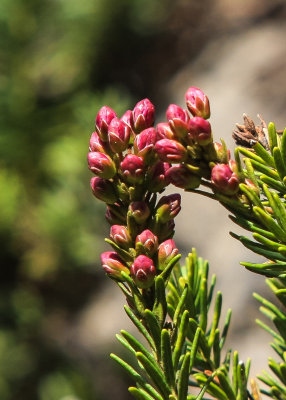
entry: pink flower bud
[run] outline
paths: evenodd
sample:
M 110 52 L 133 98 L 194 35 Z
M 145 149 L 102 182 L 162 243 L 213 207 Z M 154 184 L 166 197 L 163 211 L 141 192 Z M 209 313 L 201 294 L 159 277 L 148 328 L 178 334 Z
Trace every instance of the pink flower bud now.
M 232 160 L 231 161 L 230 159 L 228 164 L 232 172 L 238 175 L 238 167 L 236 161 Z
M 226 164 L 218 164 L 213 167 L 211 174 L 211 178 L 212 182 L 218 191 L 228 195 L 231 195 L 236 194 L 239 188 L 239 180 L 236 174 L 231 171 L 230 167 Z
M 116 202 L 117 201 L 117 197 L 113 186 L 111 182 L 105 179 L 98 177 L 93 177 L 90 182 L 91 188 L 95 197 L 102 201 L 103 201 L 108 204 L 112 204 Z
M 130 272 L 131 276 L 137 286 L 144 289 L 148 288 L 153 284 L 156 273 L 156 270 L 152 260 L 148 257 L 144 255 L 140 255 L 133 261 L 135 262 L 131 265 Z
M 111 108 L 107 106 L 103 106 L 99 111 L 96 117 L 96 122 L 95 120 L 96 125 L 96 129 L 100 137 L 104 142 L 108 140 L 107 134 L 109 125 L 113 119 L 117 116 L 115 112 Z
M 128 214 L 129 212 L 131 216 L 132 215 L 136 223 L 140 225 L 146 221 L 149 218 L 150 214 L 150 210 L 146 203 L 143 201 L 135 201 L 137 202 L 133 202 L 130 204 Z
M 180 212 L 181 208 L 181 198 L 180 194 L 175 193 L 170 195 L 164 196 L 160 199 L 157 205 L 156 210 L 156 217 L 161 223 L 165 223 L 172 219 Z
M 144 174 L 144 165 L 143 158 L 136 155 L 131 154 L 127 154 L 123 160 L 120 164 L 123 176 L 126 178 L 129 183 L 141 183 L 143 182 Z
M 198 116 L 207 119 L 210 117 L 210 109 L 209 100 L 207 96 L 199 89 L 195 87 L 190 87 L 187 91 L 185 95 L 186 103 L 189 110 L 191 112 L 193 116 Z
M 126 227 L 122 225 L 112 225 L 110 231 L 110 239 L 114 241 L 118 246 L 124 249 L 129 249 L 127 248 L 131 247 L 131 238 L 129 233 Z
M 133 120 L 133 116 L 131 115 L 133 115 L 131 110 L 127 110 L 120 119 L 122 121 L 131 129 L 132 129 L 133 122 L 132 122 Z
M 123 207 L 116 203 L 111 206 L 107 206 L 106 208 L 106 212 L 105 217 L 107 221 L 108 221 L 110 225 L 121 224 L 125 222 L 126 220 L 126 214 L 122 208 Z M 123 214 L 122 212 L 123 210 Z
M 158 155 L 161 160 L 166 162 L 173 163 L 179 163 L 185 161 L 185 160 L 187 156 L 187 151 L 183 145 L 177 141 L 175 140 L 165 139 L 163 139 L 156 142 L 154 149 L 155 151 Z
M 230 150 L 226 150 L 222 144 L 217 142 L 215 142 L 213 143 L 217 158 L 217 162 L 218 161 L 221 163 L 227 163 L 230 159 Z
M 171 238 L 174 234 L 175 224 L 174 219 L 172 219 L 160 226 L 160 231 L 158 235 L 159 241 L 160 242 L 164 241 Z
M 89 144 L 90 150 L 93 152 L 100 152 L 105 153 L 104 145 L 102 140 L 100 138 L 97 132 L 96 131 L 92 133 Z
M 134 144 L 134 150 L 135 154 L 144 158 L 146 164 L 152 153 L 152 151 L 156 142 L 156 130 L 152 127 L 144 130 L 139 134 L 135 137 Z
M 129 269 L 125 266 L 120 258 L 116 252 L 108 251 L 110 252 L 105 252 L 101 254 L 101 260 L 102 266 L 105 272 L 112 278 L 116 280 L 123 281 L 124 281 L 124 277 L 123 279 L 120 272 L 124 272 L 129 273 Z
M 169 164 L 165 162 L 159 161 L 151 167 L 148 174 L 148 190 L 153 193 L 162 191 L 169 183 L 168 179 L 166 178 L 166 174 L 169 168 L 170 168 L 170 164 Z
M 108 128 L 108 138 L 110 147 L 114 153 L 119 153 L 127 149 L 129 144 L 130 134 L 130 130 L 129 126 L 124 123 L 124 122 L 117 118 L 114 118 L 111 122 Z
M 187 189 L 194 189 L 200 186 L 201 179 L 198 175 L 194 175 L 184 164 L 181 164 L 173 166 L 167 171 L 166 176 L 166 178 L 174 185 L 180 188 Z
M 157 236 L 155 236 L 151 230 L 146 229 L 137 236 L 135 242 L 135 247 L 137 251 L 144 252 L 144 254 L 148 255 L 148 256 L 152 257 L 157 250 L 158 248 L 158 240 Z
M 175 104 L 170 104 L 166 112 L 166 116 L 169 123 L 171 127 L 175 133 L 178 138 L 182 138 L 186 136 L 189 131 L 189 122 L 190 118 L 186 110 L 183 110 L 182 108 Z
M 91 171 L 95 174 L 103 178 L 109 179 L 113 177 L 114 176 L 116 172 L 116 168 L 114 163 L 111 158 L 107 155 L 103 153 L 99 152 L 89 152 L 87 157 L 88 159 L 88 166 Z
M 200 117 L 192 117 L 190 121 L 190 128 L 189 137 L 200 145 L 204 146 L 212 142 L 212 137 L 211 126 L 209 122 L 204 119 Z
M 158 123 L 156 126 L 157 137 L 157 141 L 161 140 L 162 139 L 175 139 L 175 136 L 174 131 L 173 131 L 168 123 Z
M 146 98 L 138 102 L 135 106 L 133 110 L 133 128 L 136 133 L 138 133 L 145 129 L 150 127 L 153 126 L 154 122 L 155 114 L 155 109 L 154 105 L 150 102 L 150 100 Z
M 168 239 L 160 244 L 158 250 L 158 261 L 159 269 L 162 270 L 167 266 L 174 256 L 175 257 L 178 253 L 179 252 L 176 246 L 174 240 L 170 239 Z

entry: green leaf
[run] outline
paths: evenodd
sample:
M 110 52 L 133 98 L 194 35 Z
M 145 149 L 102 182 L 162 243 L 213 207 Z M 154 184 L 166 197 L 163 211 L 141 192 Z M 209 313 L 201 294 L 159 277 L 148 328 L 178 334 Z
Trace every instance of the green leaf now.
M 154 397 L 153 397 L 148 393 L 142 389 L 139 389 L 135 387 L 129 387 L 128 390 L 137 400 L 154 400 Z
M 174 267 L 180 259 L 181 258 L 181 254 L 178 254 L 170 261 L 166 267 L 159 276 L 161 276 L 164 280 L 166 282 L 170 275 Z
M 173 354 L 172 359 L 173 357 L 173 364 L 175 371 L 177 368 L 179 360 L 185 340 L 187 334 L 189 322 L 189 314 L 188 310 L 185 310 L 182 316 L 179 329 L 178 328 L 177 338 L 174 347 Z
M 160 275 L 155 278 L 155 300 L 154 305 L 152 310 L 158 321 L 161 327 L 162 327 L 165 321 L 166 316 L 167 312 L 167 307 L 165 289 L 165 284 L 162 275 Z
M 156 347 L 154 341 L 143 324 L 142 323 L 128 306 L 127 307 L 125 304 L 124 309 L 128 316 L 137 328 L 139 331 L 145 338 L 149 343 L 152 349 L 156 351 Z
M 265 162 L 266 164 L 274 168 L 275 168 L 275 165 L 274 160 L 270 153 L 258 142 L 253 146 L 253 150 L 254 149 L 256 154 L 262 158 Z
M 106 242 L 111 245 L 113 249 L 117 252 L 120 257 L 123 260 L 127 262 L 131 262 L 133 261 L 133 257 L 126 251 L 120 247 L 114 242 L 111 240 L 107 238 L 105 238 L 105 242 Z
M 261 183 L 265 183 L 267 184 L 274 189 L 275 189 L 280 192 L 285 194 L 286 192 L 286 188 L 284 184 L 280 183 L 277 179 L 278 177 L 273 179 L 266 175 L 261 175 L 260 177 Z
M 190 369 L 190 361 L 191 357 L 190 352 L 187 352 L 184 357 L 181 368 L 179 372 L 178 383 L 178 400 L 185 400 L 187 396 L 188 390 L 189 371 Z
M 277 135 L 275 126 L 273 122 L 272 122 L 268 124 L 268 130 L 269 139 L 270 149 L 273 154 L 273 150 L 277 145 Z
M 146 372 L 150 378 L 154 383 L 158 389 L 161 394 L 166 397 L 168 397 L 171 392 L 169 385 L 167 383 L 164 375 L 160 369 L 157 365 L 152 363 L 143 353 L 137 351 L 136 356 L 137 358 L 140 363 L 144 368 Z
M 121 330 L 121 333 L 124 338 L 134 350 L 136 352 L 140 352 L 145 355 L 152 364 L 156 365 L 156 362 L 154 358 L 150 352 L 136 339 L 130 334 L 127 331 Z
M 220 345 L 220 349 L 222 349 L 224 345 L 226 339 L 230 324 L 231 319 L 232 311 L 231 309 L 228 309 L 227 314 L 225 320 L 224 326 L 221 337 L 219 347 Z
M 263 210 L 257 207 L 253 207 L 253 210 L 255 214 L 259 219 L 263 225 L 267 228 L 274 234 L 277 239 L 286 242 L 286 233 L 275 221 L 270 215 Z
M 163 329 L 161 333 L 161 350 L 163 367 L 165 375 L 166 380 L 168 384 L 170 387 L 175 388 L 175 376 L 172 359 L 172 351 L 171 346 L 170 337 L 169 333 L 167 329 Z
M 283 134 L 281 138 L 281 144 L 280 146 L 281 156 L 284 163 L 285 168 L 286 166 L 286 127 L 283 132 Z
M 177 306 L 175 312 L 173 320 L 173 323 L 175 327 L 176 328 L 179 321 L 179 316 L 180 318 L 185 308 L 185 305 L 188 294 L 188 284 L 186 284 L 184 289 L 181 295 Z
M 205 278 L 203 278 L 201 282 L 200 293 L 200 326 L 205 333 L 207 326 L 207 279 Z
M 216 329 L 217 329 L 221 313 L 222 301 L 222 294 L 220 291 L 217 293 L 216 300 L 214 309 L 214 313 L 212 322 L 211 329 L 208 341 L 208 345 L 211 347 L 214 341 L 215 333 Z
M 281 179 L 282 181 L 285 176 L 286 174 L 286 169 L 283 161 L 282 158 L 280 150 L 278 147 L 274 147 L 273 151 L 273 155 L 275 163 L 279 176 Z
M 222 371 L 218 371 L 217 374 L 217 376 L 220 382 L 221 387 L 227 396 L 229 400 L 236 400 L 236 396 L 234 392 L 233 391 L 232 387 L 228 378 Z
M 150 332 L 156 348 L 158 358 L 160 359 L 161 349 L 161 329 L 157 319 L 154 314 L 155 313 L 151 312 L 148 308 L 144 311 L 144 315 Z

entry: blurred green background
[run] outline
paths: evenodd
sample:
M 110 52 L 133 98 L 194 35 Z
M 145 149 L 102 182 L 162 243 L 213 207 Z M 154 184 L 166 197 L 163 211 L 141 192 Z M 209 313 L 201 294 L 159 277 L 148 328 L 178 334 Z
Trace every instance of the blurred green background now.
M 142 98 L 149 96 L 155 104 L 163 95 L 162 84 L 189 56 L 198 46 L 195 39 L 183 53 L 178 39 L 185 10 L 192 8 L 195 13 L 203 8 L 192 2 L 161 0 L 80 0 L 0 0 L 0 9 L 0 239 L 1 243 L 0 260 L 0 400 L 109 399 L 116 393 L 116 399 L 126 398 L 126 392 L 100 383 L 99 369 L 104 369 L 96 357 L 83 354 L 76 358 L 77 351 L 69 351 L 73 344 L 62 347 L 60 338 L 104 283 L 104 275 L 99 266 L 99 257 L 103 244 L 104 207 L 92 197 L 89 187 L 90 174 L 85 163 L 89 137 L 93 130 L 96 113 L 102 105 L 107 104 L 121 114 Z M 200 17 L 192 25 L 199 25 Z M 110 383 L 117 379 L 110 376 Z

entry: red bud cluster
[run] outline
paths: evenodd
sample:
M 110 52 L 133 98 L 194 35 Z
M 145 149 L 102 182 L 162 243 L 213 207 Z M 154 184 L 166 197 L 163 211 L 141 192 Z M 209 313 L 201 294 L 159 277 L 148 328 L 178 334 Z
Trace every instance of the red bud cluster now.
M 154 126 L 155 116 L 155 108 L 149 99 L 143 99 L 136 104 L 133 110 L 127 110 L 120 119 L 111 108 L 105 106 L 100 109 L 95 119 L 95 130 L 92 134 L 89 142 L 88 167 L 96 176 L 91 179 L 91 186 L 94 196 L 107 204 L 105 217 L 111 226 L 109 242 L 115 251 L 103 253 L 101 258 L 103 268 L 110 277 L 119 281 L 125 281 L 126 274 L 130 275 L 135 285 L 143 292 L 154 284 L 155 277 L 161 273 L 177 255 L 178 251 L 173 240 L 175 224 L 174 219 L 181 210 L 181 198 L 179 194 L 164 196 L 157 200 L 157 194 L 162 192 L 170 184 L 185 190 L 194 190 L 202 184 L 211 188 L 215 194 L 219 192 L 225 195 L 240 198 L 239 185 L 241 177 L 237 164 L 230 159 L 230 154 L 224 143 L 213 143 L 211 124 L 208 120 L 210 113 L 209 99 L 199 88 L 190 87 L 185 94 L 187 110 L 175 104 L 169 105 L 166 112 L 167 121 L 161 122 Z M 246 180 L 245 184 L 253 190 L 257 189 L 252 182 Z

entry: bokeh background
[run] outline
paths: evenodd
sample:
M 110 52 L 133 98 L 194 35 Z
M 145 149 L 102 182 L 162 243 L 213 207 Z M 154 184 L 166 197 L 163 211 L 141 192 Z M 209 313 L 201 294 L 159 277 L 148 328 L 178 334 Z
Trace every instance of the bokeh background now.
M 104 206 L 93 198 L 89 189 L 89 173 L 86 166 L 86 152 L 96 113 L 106 103 L 121 114 L 142 98 L 149 97 L 156 107 L 158 118 L 163 119 L 166 106 L 173 101 L 183 106 L 184 92 L 191 85 L 201 87 L 210 97 L 212 109 L 212 124 L 215 138 L 224 137 L 228 145 L 232 146 L 231 132 L 244 111 L 255 118 L 259 111 L 267 121 L 274 120 L 281 129 L 286 123 L 286 4 L 284 0 L 149 0 L 0 0 L 0 281 L 0 400 L 94 400 L 128 399 L 126 375 L 107 357 L 110 352 L 123 352 L 114 339 L 115 333 L 129 324 L 121 306 L 124 302 L 114 284 L 104 277 L 99 264 L 100 252 L 106 249 L 102 238 L 108 234 L 104 218 Z M 218 274 L 218 286 L 224 293 L 225 309 L 230 306 L 234 309 L 234 320 L 228 345 L 238 348 L 243 359 L 253 357 L 253 375 L 266 365 L 269 337 L 254 326 L 254 318 L 258 316 L 257 306 L 250 296 L 253 291 L 266 292 L 263 278 L 253 276 L 238 265 L 240 260 L 256 259 L 228 236 L 228 230 L 236 229 L 228 222 L 227 214 L 221 207 L 192 195 L 183 196 L 183 211 L 177 219 L 177 244 L 186 252 L 195 245 L 200 254 L 211 261 L 211 271 Z

